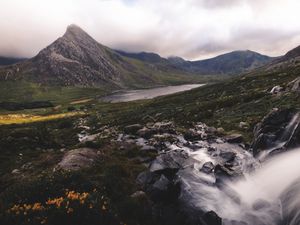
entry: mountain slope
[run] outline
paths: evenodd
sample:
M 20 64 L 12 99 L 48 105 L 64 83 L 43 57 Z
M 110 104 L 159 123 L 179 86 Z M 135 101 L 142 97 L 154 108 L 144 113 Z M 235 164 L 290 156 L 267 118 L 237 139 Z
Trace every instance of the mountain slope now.
M 247 50 L 248 51 L 235 51 L 228 53 L 212 58 L 204 60 L 192 61 L 187 61 L 180 57 L 170 57 L 167 59 L 160 56 L 158 54 L 145 52 L 135 53 L 129 53 L 121 51 L 118 51 L 121 55 L 142 61 L 142 62 L 153 63 L 157 65 L 167 65 L 186 72 L 199 74 L 202 75 L 208 75 L 231 74 L 237 74 L 251 70 L 266 64 L 273 60 L 274 58 L 267 56 L 251 51 Z
M 178 67 L 183 69 L 187 71 L 202 74 L 236 74 L 250 70 L 258 67 L 270 62 L 273 58 L 268 56 L 262 55 L 258 53 L 252 51 L 246 50 L 248 51 L 235 51 L 218 56 L 210 59 L 195 61 L 186 61 L 180 58 L 176 57 L 172 57 L 168 60 Z
M 243 133 L 246 139 L 250 140 L 254 126 L 273 108 L 295 108 L 300 110 L 299 92 L 300 88 L 299 84 L 300 74 L 300 56 L 286 59 L 282 58 L 264 66 L 253 70 L 240 76 L 234 77 L 218 83 L 208 85 L 182 93 L 162 97 L 145 102 L 142 106 L 135 108 L 128 112 L 121 111 L 125 115 L 118 120 L 118 123 L 134 123 L 134 121 L 141 121 L 148 116 L 152 116 L 159 120 L 173 120 L 184 125 L 195 123 L 200 121 L 216 127 L 222 127 L 228 131 Z M 280 91 L 276 94 L 270 91 L 276 86 L 280 86 Z M 240 122 L 248 125 L 245 129 L 240 127 Z M 127 117 L 134 114 L 134 118 Z
M 116 89 L 128 87 L 143 87 L 175 83 L 191 82 L 195 77 L 190 76 L 172 66 L 166 66 L 162 67 L 149 63 L 122 56 L 117 52 L 107 47 L 100 44 L 79 27 L 75 25 L 70 25 L 67 29 L 64 35 L 47 47 L 39 52 L 37 56 L 24 62 L 19 63 L 15 65 L 6 67 L 5 69 L 0 70 L 0 79 L 5 80 L 23 80 L 50 85 L 75 86 L 104 86 L 112 89 Z

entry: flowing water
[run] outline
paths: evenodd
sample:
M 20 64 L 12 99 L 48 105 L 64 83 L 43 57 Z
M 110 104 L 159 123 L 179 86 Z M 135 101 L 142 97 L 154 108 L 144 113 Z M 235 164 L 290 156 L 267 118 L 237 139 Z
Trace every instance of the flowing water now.
M 112 95 L 106 96 L 100 99 L 107 102 L 125 102 L 144 99 L 151 99 L 160 96 L 172 94 L 179 92 L 190 90 L 195 88 L 203 86 L 205 84 L 189 84 L 185 85 L 169 86 L 149 89 L 134 90 L 126 91 L 119 92 Z
M 218 151 L 224 151 L 234 152 L 238 155 L 234 166 L 245 175 L 237 180 L 225 180 L 221 187 L 216 185 L 216 177 L 212 175 L 203 173 L 198 169 L 207 161 L 219 164 L 221 159 L 216 158 L 217 153 L 212 154 L 207 151 L 201 150 L 190 152 L 190 157 L 198 160 L 198 166 L 180 171 L 179 174 L 182 184 L 184 190 L 181 197 L 189 202 L 194 207 L 207 211 L 214 210 L 223 220 L 223 225 L 300 225 L 300 148 L 292 149 L 270 157 L 266 154 L 263 162 L 261 163 L 250 154 L 238 146 L 227 143 L 215 143 L 213 147 Z M 300 116 L 297 112 L 286 127 L 276 146 L 283 146 L 291 140 L 300 122 Z M 265 151 L 270 153 L 270 150 Z

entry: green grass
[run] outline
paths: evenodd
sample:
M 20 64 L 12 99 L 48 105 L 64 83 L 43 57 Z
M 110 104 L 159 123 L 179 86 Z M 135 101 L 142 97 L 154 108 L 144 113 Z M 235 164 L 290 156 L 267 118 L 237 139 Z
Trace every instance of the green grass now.
M 111 201 L 111 214 L 118 214 L 118 218 L 129 224 L 164 224 L 164 222 L 151 217 L 151 203 L 147 200 L 140 202 L 134 200 L 129 196 L 139 188 L 135 182 L 136 175 L 145 168 L 136 158 L 142 155 L 136 146 L 129 146 L 125 150 L 121 150 L 119 145 L 110 143 L 111 136 L 93 143 L 79 144 L 77 134 L 82 130 L 74 125 L 83 117 L 91 128 L 91 133 L 96 133 L 103 125 L 116 126 L 122 133 L 122 128 L 127 125 L 138 123 L 144 124 L 150 121 L 174 120 L 178 129 L 185 129 L 197 122 L 204 122 L 212 126 L 225 128 L 227 133 L 236 132 L 242 133 L 247 141 L 251 141 L 253 127 L 274 107 L 300 109 L 299 93 L 291 92 L 286 92 L 279 95 L 271 95 L 269 92 L 273 86 L 280 85 L 286 88 L 288 83 L 300 75 L 300 66 L 289 66 L 268 70 L 261 69 L 256 72 L 226 80 L 222 82 L 208 85 L 186 92 L 160 97 L 154 99 L 123 103 L 105 103 L 97 101 L 98 96 L 104 95 L 105 91 L 97 89 L 75 88 L 59 88 L 55 87 L 47 89 L 34 84 L 24 83 L 1 83 L 7 90 L 1 89 L 1 101 L 27 101 L 48 100 L 53 102 L 57 105 L 61 104 L 64 106 L 56 109 L 55 113 L 48 109 L 26 110 L 20 113 L 42 116 L 48 116 L 54 114 L 66 113 L 68 106 L 75 101 L 74 107 L 78 111 L 82 106 L 87 111 L 87 115 L 79 115 L 75 117 L 54 118 L 53 120 L 37 121 L 24 124 L 13 124 L 0 126 L 0 208 L 0 215 L 7 208 L 16 203 L 31 203 L 61 196 L 62 192 L 66 188 L 81 192 L 89 192 L 96 187 L 99 195 L 104 195 Z M 93 168 L 72 173 L 54 173 L 53 168 L 61 159 L 64 153 L 60 149 L 72 149 L 85 146 L 92 147 L 101 150 L 101 159 Z M 31 163 L 32 167 L 24 171 L 21 175 L 11 174 L 12 169 L 20 168 L 27 163 Z M 247 130 L 237 127 L 241 121 L 248 122 L 250 126 Z M 83 213 L 81 218 L 88 218 L 87 214 Z M 12 113 L 3 111 L 2 115 Z M 145 156 L 154 157 L 155 155 L 150 154 Z M 179 218 L 178 224 L 183 224 Z

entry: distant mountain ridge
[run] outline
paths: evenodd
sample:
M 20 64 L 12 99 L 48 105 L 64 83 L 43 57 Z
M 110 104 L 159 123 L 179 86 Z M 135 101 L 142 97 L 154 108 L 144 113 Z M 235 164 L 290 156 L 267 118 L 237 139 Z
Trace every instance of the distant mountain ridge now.
M 0 56 L 0 66 L 4 66 L 13 64 L 26 60 L 26 58 L 20 58 L 6 57 Z
M 221 55 L 208 59 L 195 61 L 191 61 L 185 60 L 180 57 L 170 57 L 167 59 L 163 58 L 156 54 L 152 53 L 147 53 L 143 52 L 139 53 L 126 53 L 122 52 L 121 54 L 125 55 L 132 58 L 138 59 L 142 61 L 150 61 L 157 63 L 169 63 L 181 70 L 192 73 L 196 73 L 202 75 L 210 75 L 233 74 L 238 74 L 264 65 L 275 59 L 275 58 L 264 55 L 248 50 L 244 51 L 235 51 Z

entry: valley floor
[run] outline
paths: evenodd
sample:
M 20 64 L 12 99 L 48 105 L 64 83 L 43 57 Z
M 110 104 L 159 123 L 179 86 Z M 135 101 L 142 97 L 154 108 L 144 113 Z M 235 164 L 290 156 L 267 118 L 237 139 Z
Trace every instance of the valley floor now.
M 199 122 L 204 122 L 217 130 L 219 137 L 237 133 L 242 135 L 245 144 L 249 145 L 253 137 L 253 127 L 273 108 L 300 110 L 299 93 L 290 90 L 288 84 L 298 76 L 298 70 L 286 73 L 269 73 L 238 77 L 221 83 L 211 84 L 187 92 L 164 96 L 149 100 L 143 100 L 131 102 L 111 103 L 100 102 L 98 98 L 104 94 L 104 90 L 61 88 L 41 91 L 40 87 L 30 86 L 35 100 L 41 101 L 48 100 L 54 103 L 54 107 L 13 111 L 2 110 L 0 120 L 0 220 L 7 224 L 146 224 L 169 224 L 164 220 L 173 216 L 174 224 L 187 224 L 186 218 L 178 210 L 176 203 L 171 204 L 173 208 L 168 211 L 165 206 L 165 201 L 154 205 L 153 199 L 141 192 L 141 187 L 136 181 L 137 175 L 146 170 L 148 165 L 158 154 L 156 150 L 143 151 L 134 141 L 123 144 L 117 141 L 120 134 L 131 133 L 136 129 L 151 126 L 158 122 L 172 122 L 174 131 L 185 135 Z M 61 167 L 63 158 L 70 152 L 76 154 L 76 149 L 94 149 L 95 153 L 85 150 L 86 161 L 93 161 L 93 166 L 69 171 Z M 7 101 L 17 100 L 17 94 L 26 96 L 22 88 L 15 86 L 15 95 L 7 93 Z M 284 89 L 276 94 L 269 93 L 275 85 L 281 85 Z M 158 215 L 167 214 L 171 214 L 165 218 Z M 96 153 L 97 159 L 93 158 Z

